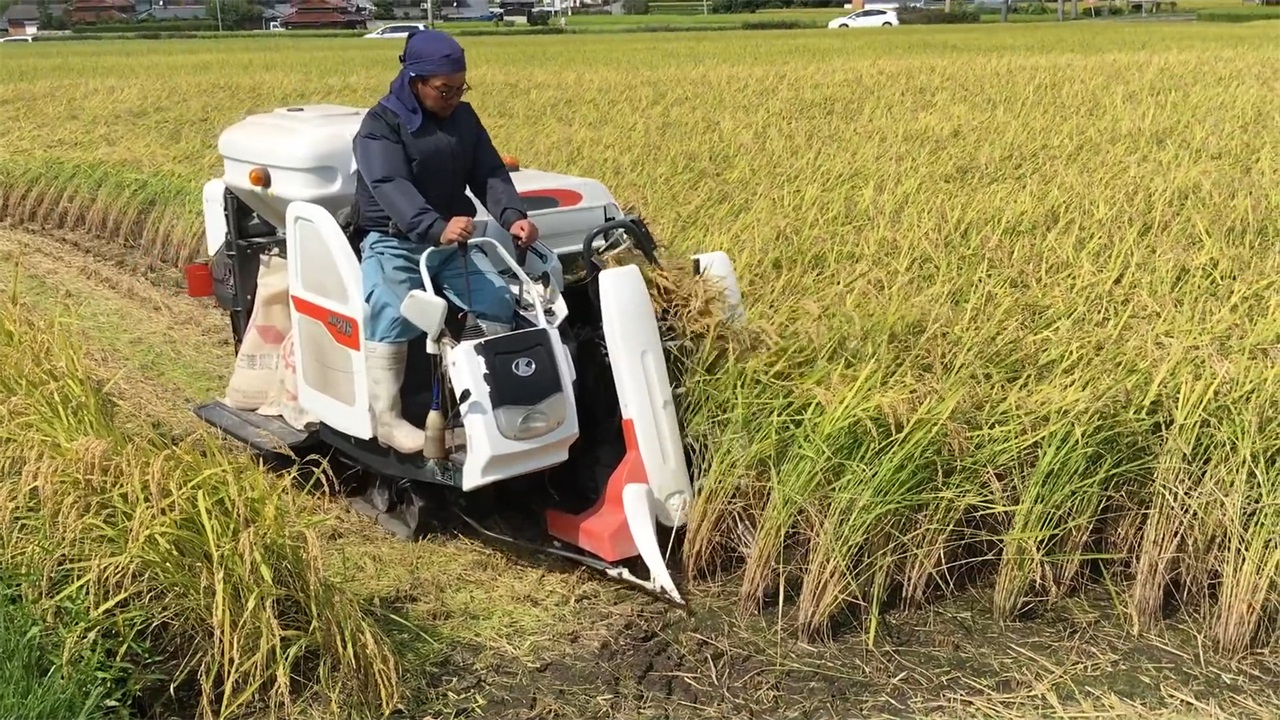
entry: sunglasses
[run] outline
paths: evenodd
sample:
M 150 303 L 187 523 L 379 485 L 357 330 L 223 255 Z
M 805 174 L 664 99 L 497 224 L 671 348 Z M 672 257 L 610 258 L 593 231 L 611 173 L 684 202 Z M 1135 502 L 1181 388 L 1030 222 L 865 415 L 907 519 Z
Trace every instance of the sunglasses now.
M 456 88 L 445 86 L 443 87 L 430 84 L 424 80 L 422 84 L 429 88 L 443 99 L 448 100 L 461 97 L 471 90 L 471 86 L 465 82 L 462 87 Z M 419 79 L 419 76 L 411 76 L 415 79 Z
M 443 99 L 447 100 L 461 97 L 471 90 L 470 84 L 464 83 L 462 87 L 458 88 L 446 87 L 442 87 L 426 84 L 430 89 L 439 95 Z

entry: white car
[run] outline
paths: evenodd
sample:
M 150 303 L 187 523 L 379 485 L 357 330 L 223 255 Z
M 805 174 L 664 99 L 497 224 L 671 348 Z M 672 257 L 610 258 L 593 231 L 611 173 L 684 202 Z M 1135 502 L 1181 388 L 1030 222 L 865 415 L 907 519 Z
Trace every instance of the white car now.
M 893 10 L 875 9 L 863 9 L 835 19 L 829 22 L 827 28 L 833 29 L 880 26 L 898 26 L 899 22 L 897 12 Z
M 33 41 L 33 37 L 29 35 L 15 35 L 13 36 L 8 36 L 0 38 L 0 42 L 27 42 L 29 43 Z
M 404 39 L 412 32 L 428 29 L 427 23 L 397 23 L 383 26 L 377 30 L 369 33 L 363 36 L 365 38 L 395 38 Z

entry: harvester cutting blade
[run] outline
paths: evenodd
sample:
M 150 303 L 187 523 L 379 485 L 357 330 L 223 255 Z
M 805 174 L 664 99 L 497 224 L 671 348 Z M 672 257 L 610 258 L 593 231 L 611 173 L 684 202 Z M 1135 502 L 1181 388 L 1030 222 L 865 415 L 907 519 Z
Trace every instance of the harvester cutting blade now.
M 672 585 L 668 582 L 665 586 L 653 581 L 643 581 L 624 567 L 613 565 L 607 565 L 604 571 L 607 575 L 615 579 L 620 580 L 639 587 L 658 597 L 684 609 L 688 607 L 686 603 Z
M 675 586 L 660 550 L 656 533 L 657 499 L 647 483 L 630 483 L 622 489 L 623 509 L 632 538 L 641 557 L 645 563 L 652 581 L 648 584 L 678 604 L 684 605 L 684 602 Z
M 612 564 L 598 558 L 553 547 L 525 542 L 487 529 L 458 509 L 453 509 L 461 518 L 477 531 L 488 537 L 538 552 L 561 557 L 599 571 L 610 577 L 636 586 L 663 600 L 674 604 L 687 612 L 689 608 L 675 587 L 658 550 L 652 509 L 648 505 L 649 500 L 642 498 L 642 504 L 637 505 L 642 515 L 649 518 L 648 522 L 651 553 L 647 553 L 641 543 L 636 543 L 655 581 L 641 580 L 624 567 Z M 646 554 L 657 557 L 658 573 L 654 574 L 654 563 Z M 642 486 L 648 498 L 653 496 L 646 486 Z M 627 513 L 629 525 L 634 525 L 630 518 L 632 513 Z M 641 527 L 645 527 L 645 521 L 640 519 Z

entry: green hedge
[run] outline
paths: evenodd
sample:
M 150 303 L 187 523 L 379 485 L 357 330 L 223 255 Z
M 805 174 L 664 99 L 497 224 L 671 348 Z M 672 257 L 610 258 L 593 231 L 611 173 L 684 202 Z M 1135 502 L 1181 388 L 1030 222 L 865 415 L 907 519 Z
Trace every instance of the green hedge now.
M 648 2 L 647 6 L 649 14 L 672 15 L 685 15 L 702 14 L 702 3 L 672 2 Z
M 255 38 L 266 39 L 279 38 L 283 39 L 356 37 L 363 35 L 367 31 L 300 31 L 278 32 L 253 31 L 195 32 L 179 32 L 159 30 L 147 28 L 133 31 L 111 32 L 76 33 L 65 35 L 38 35 L 33 39 L 38 42 L 83 41 L 132 39 L 147 40 L 196 39 L 214 39 Z
M 1272 6 L 1255 7 L 1249 8 L 1223 8 L 1197 11 L 1196 16 L 1197 21 L 1237 23 L 1280 19 L 1280 7 Z
M 761 10 L 772 9 L 803 9 L 842 8 L 846 0 L 713 0 L 710 10 L 714 14 L 754 13 Z
M 939 9 L 927 9 L 903 8 L 898 11 L 899 22 L 903 25 L 930 24 L 960 24 L 979 23 L 981 19 L 979 14 L 969 9 L 965 9 L 949 12 Z
M 701 2 L 649 2 L 647 5 L 647 14 L 654 15 L 701 15 L 703 12 L 703 7 Z
M 115 34 L 152 32 L 156 33 L 167 32 L 217 32 L 219 29 L 217 21 L 199 20 L 183 21 L 143 22 L 131 23 L 80 25 L 73 26 L 70 31 L 74 34 Z

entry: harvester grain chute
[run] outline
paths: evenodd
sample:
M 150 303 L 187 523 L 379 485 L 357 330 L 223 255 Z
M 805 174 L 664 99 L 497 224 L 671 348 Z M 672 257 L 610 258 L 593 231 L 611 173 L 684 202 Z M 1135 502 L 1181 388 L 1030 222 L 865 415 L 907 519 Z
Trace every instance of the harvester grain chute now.
M 611 266 L 601 258 L 630 247 L 656 266 L 657 247 L 642 218 L 625 214 L 605 186 L 593 179 L 527 169 L 508 159 L 512 178 L 542 236 L 528 251 L 516 252 L 510 237 L 477 203 L 475 244 L 504 274 L 520 306 L 515 329 L 495 337 L 473 332 L 466 314 L 433 287 L 422 265 L 426 290 L 409 295 L 400 312 L 424 332 L 412 345 L 401 396 L 405 419 L 424 429 L 424 452 L 410 456 L 379 444 L 374 432 L 361 330 L 365 311 L 358 242 L 340 220 L 351 206 L 356 182 L 352 140 L 366 111 L 341 105 L 310 105 L 251 115 L 226 129 L 218 140 L 224 175 L 205 184 L 203 198 L 209 260 L 188 267 L 189 295 L 216 297 L 229 316 L 237 356 L 226 396 L 194 408 L 201 419 L 261 454 L 296 458 L 319 455 L 353 469 L 361 482 L 352 504 L 408 537 L 420 537 L 442 509 L 427 499 L 430 487 L 464 499 L 502 486 L 540 489 L 508 492 L 499 502 L 525 506 L 543 498 L 535 548 L 575 560 L 682 605 L 657 528 L 676 530 L 686 519 L 694 495 L 659 328 L 643 274 L 636 265 Z M 716 279 L 724 287 L 726 313 L 738 314 L 738 291 L 731 261 L 723 251 L 693 256 L 695 274 Z M 520 544 L 458 510 L 467 523 L 487 536 Z M 647 567 L 647 581 L 622 563 L 637 558 Z

